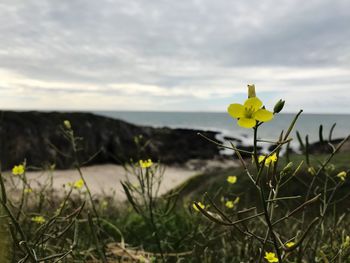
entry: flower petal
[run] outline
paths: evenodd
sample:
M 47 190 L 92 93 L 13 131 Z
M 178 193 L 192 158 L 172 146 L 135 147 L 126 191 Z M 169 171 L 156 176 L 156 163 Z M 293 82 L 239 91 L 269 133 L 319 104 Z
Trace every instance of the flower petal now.
M 251 128 L 255 126 L 256 124 L 256 120 L 251 118 L 240 118 L 238 121 L 238 125 L 244 128 Z
M 259 99 L 256 97 L 251 97 L 253 98 L 249 98 L 245 101 L 244 106 L 246 108 L 251 108 L 255 111 L 259 110 L 262 106 L 263 104 L 260 99 Z
M 272 120 L 273 116 L 273 113 L 267 110 L 263 109 L 260 109 L 254 113 L 254 118 L 259 121 L 262 122 L 267 122 L 271 120 Z
M 228 112 L 231 117 L 235 118 L 239 118 L 244 117 L 245 107 L 243 105 L 235 103 L 236 104 L 230 104 L 228 108 Z

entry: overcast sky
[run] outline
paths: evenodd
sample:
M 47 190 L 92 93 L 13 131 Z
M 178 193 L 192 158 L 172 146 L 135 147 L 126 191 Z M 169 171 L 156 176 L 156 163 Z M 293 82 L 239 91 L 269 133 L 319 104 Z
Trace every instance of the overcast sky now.
M 170 0 L 93 0 L 1 0 L 0 5 L 0 109 L 120 110 L 213 111 L 225 111 L 228 103 L 241 102 L 246 98 L 246 84 L 255 82 L 258 95 L 270 109 L 280 97 L 287 100 L 286 111 L 293 112 L 302 107 L 306 112 L 350 113 L 350 1 L 346 0 L 263 0 L 244 1 L 222 0 Z

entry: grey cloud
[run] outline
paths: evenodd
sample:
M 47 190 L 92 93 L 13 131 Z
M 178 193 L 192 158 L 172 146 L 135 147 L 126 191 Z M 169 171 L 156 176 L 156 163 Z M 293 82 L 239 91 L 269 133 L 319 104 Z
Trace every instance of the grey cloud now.
M 345 0 L 305 1 L 300 0 L 262 1 L 197 0 L 181 1 L 160 0 L 148 1 L 139 0 L 131 1 L 118 0 L 114 1 L 102 0 L 97 1 L 75 0 L 35 0 L 17 1 L 7 0 L 0 3 L 0 67 L 20 74 L 28 78 L 39 80 L 100 85 L 100 92 L 109 93 L 103 86 L 115 83 L 133 83 L 155 85 L 170 89 L 189 86 L 214 85 L 230 79 L 236 80 L 243 77 L 234 70 L 246 67 L 316 67 L 335 67 L 350 69 L 350 2 Z M 286 79 L 282 81 L 291 85 L 314 84 L 331 82 L 345 85 L 350 79 L 345 75 L 328 79 L 322 78 Z M 79 89 L 72 89 L 63 92 L 79 92 Z M 50 92 L 61 92 L 58 87 Z M 42 92 L 47 90 L 37 89 Z

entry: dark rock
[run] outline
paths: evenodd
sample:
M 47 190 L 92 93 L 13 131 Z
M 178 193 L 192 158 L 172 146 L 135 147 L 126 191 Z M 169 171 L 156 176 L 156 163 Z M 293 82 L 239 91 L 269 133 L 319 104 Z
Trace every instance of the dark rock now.
M 77 143 L 80 147 L 79 156 L 79 162 L 83 163 L 93 157 L 88 164 L 117 163 L 123 163 L 131 159 L 136 160 L 140 158 L 151 158 L 167 164 L 174 163 L 183 163 L 193 158 L 202 159 L 210 159 L 219 155 L 219 150 L 216 146 L 196 134 L 200 131 L 185 129 L 153 128 L 133 125 L 123 121 L 95 115 L 90 113 L 30 112 L 17 112 L 5 111 L 0 114 L 0 157 L 2 169 L 8 169 L 26 159 L 29 165 L 41 167 L 55 163 L 57 168 L 65 169 L 71 168 L 74 162 L 72 147 L 62 134 L 63 120 L 70 120 L 76 137 L 82 137 Z M 145 141 L 150 140 L 143 152 L 139 153 L 136 148 L 134 141 L 134 136 L 142 135 Z M 215 139 L 217 132 L 200 132 L 211 139 Z
M 319 142 L 311 143 L 309 146 L 309 152 L 310 154 L 314 154 L 331 153 L 333 150 L 331 146 L 329 145 L 327 141 L 322 142 L 318 141 Z M 343 139 L 335 139 L 330 142 L 336 147 Z

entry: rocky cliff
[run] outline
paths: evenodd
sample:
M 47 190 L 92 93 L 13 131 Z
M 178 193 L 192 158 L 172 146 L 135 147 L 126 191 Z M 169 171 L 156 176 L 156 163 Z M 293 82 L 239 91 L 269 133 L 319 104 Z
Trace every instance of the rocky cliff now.
M 151 158 L 168 164 L 173 163 L 182 163 L 194 158 L 203 159 L 210 159 L 220 154 L 218 148 L 197 135 L 198 131 L 194 130 L 144 127 L 133 125 L 123 121 L 87 113 L 35 112 L 22 112 L 2 111 L 0 115 L 0 158 L 3 171 L 26 159 L 29 165 L 41 167 L 55 163 L 57 168 L 65 169 L 71 167 L 74 162 L 70 145 L 62 134 L 63 120 L 70 120 L 76 136 L 81 137 L 79 157 L 81 163 L 93 157 L 88 164 L 107 163 L 122 163 L 131 159 L 135 160 L 139 158 Z M 149 143 L 139 157 L 134 141 L 134 136 L 142 135 L 145 141 L 149 140 Z M 211 139 L 215 138 L 216 132 L 201 132 Z

